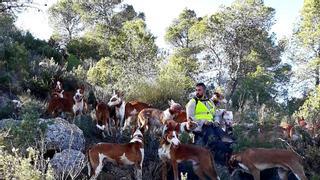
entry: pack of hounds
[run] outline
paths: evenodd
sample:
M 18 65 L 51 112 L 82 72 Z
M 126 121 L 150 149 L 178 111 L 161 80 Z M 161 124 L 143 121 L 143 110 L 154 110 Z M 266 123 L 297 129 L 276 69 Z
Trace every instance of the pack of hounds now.
M 186 113 L 182 105 L 172 100 L 168 101 L 168 108 L 164 110 L 158 109 L 147 103 L 136 101 L 125 102 L 123 93 L 115 91 L 108 102 L 98 102 L 91 112 L 85 98 L 85 90 L 84 86 L 79 87 L 76 91 L 64 91 L 61 81 L 56 81 L 51 93 L 51 97 L 48 104 L 47 113 L 51 116 L 55 117 L 62 113 L 70 114 L 72 120 L 79 115 L 90 113 L 94 118 L 96 127 L 101 130 L 103 137 L 112 136 L 115 129 L 121 136 L 125 130 L 131 132 L 131 141 L 125 144 L 109 143 L 99 143 L 92 146 L 87 150 L 88 162 L 88 171 L 90 179 L 96 179 L 101 171 L 105 161 L 109 161 L 117 165 L 130 165 L 134 166 L 136 179 L 142 179 L 144 155 L 144 135 L 147 132 L 156 136 L 160 143 L 158 151 L 159 158 L 164 162 L 169 162 L 172 166 L 175 180 L 179 180 L 178 164 L 187 161 L 192 162 L 193 172 L 201 179 L 220 179 L 215 167 L 214 156 L 209 149 L 193 144 L 184 144 L 180 142 L 179 137 L 180 133 L 187 133 L 192 134 L 192 131 L 198 127 L 197 123 L 187 119 Z M 278 174 L 281 179 L 287 179 L 289 170 L 299 179 L 306 180 L 301 157 L 294 152 L 288 150 L 278 149 L 251 148 L 239 153 L 230 155 L 226 163 L 231 173 L 236 169 L 241 169 L 253 175 L 255 180 L 260 180 L 260 171 L 270 168 L 278 167 Z M 233 116 L 232 112 L 224 109 L 217 109 L 215 122 L 219 122 L 221 128 L 226 131 L 228 127 L 232 126 Z M 226 101 L 222 94 L 215 92 L 212 98 L 215 105 Z M 162 170 L 162 179 L 167 179 L 166 171 Z

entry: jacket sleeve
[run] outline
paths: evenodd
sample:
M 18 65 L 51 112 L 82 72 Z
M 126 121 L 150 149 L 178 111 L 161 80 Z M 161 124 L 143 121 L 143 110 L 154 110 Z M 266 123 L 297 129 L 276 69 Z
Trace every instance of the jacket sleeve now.
M 194 99 L 192 99 L 187 103 L 186 108 L 187 119 L 189 119 L 189 118 L 193 120 L 197 120 L 195 119 L 195 115 L 194 112 L 195 114 L 195 109 L 196 103 Z

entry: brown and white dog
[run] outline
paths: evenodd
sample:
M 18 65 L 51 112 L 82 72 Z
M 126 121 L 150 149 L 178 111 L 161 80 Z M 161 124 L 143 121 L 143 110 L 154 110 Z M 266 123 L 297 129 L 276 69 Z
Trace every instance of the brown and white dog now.
M 177 114 L 177 115 L 174 119 L 175 121 L 179 123 L 186 122 L 187 122 L 187 115 L 185 110 L 181 110 L 183 111 L 179 111 L 181 112 Z
M 204 148 L 195 145 L 185 144 L 181 144 L 177 136 L 177 131 L 167 131 L 164 135 L 160 142 L 160 147 L 158 150 L 158 155 L 165 163 L 168 159 L 173 168 L 174 175 L 174 179 L 177 180 L 179 179 L 178 167 L 178 163 L 185 161 L 191 161 L 193 165 L 193 169 L 197 176 L 201 179 L 205 179 L 206 174 L 212 180 L 219 179 L 217 175 L 214 165 L 214 160 L 213 156 L 210 151 Z M 162 173 L 164 180 L 165 178 L 165 172 Z
M 297 140 L 299 138 L 295 133 L 294 125 L 290 124 L 286 122 L 281 122 L 280 125 L 279 125 L 283 132 L 284 137 L 291 140 Z
M 144 156 L 143 130 L 144 129 L 135 129 L 134 133 L 132 134 L 132 138 L 130 142 L 125 144 L 101 143 L 94 145 L 89 149 L 87 153 L 88 157 L 88 173 L 91 178 L 89 179 L 96 179 L 102 169 L 104 161 L 108 161 L 118 165 L 134 165 L 136 169 L 135 175 L 137 179 L 142 179 L 142 171 Z M 92 169 L 92 174 L 91 172 Z
M 313 137 L 319 137 L 320 133 L 320 121 L 318 120 L 317 122 L 311 123 L 308 122 L 308 124 L 305 120 L 304 117 L 298 118 L 298 123 L 300 127 L 301 127 L 308 132 L 311 136 L 311 137 L 315 138 Z
M 215 106 L 218 106 L 222 103 L 227 103 L 227 101 L 224 96 L 220 93 L 216 92 L 214 92 L 212 98 L 210 99 L 214 102 Z
M 59 112 L 64 112 L 69 113 L 72 115 L 72 119 L 74 117 L 79 113 L 80 114 L 82 114 L 87 111 L 87 105 L 84 99 L 83 100 L 84 94 L 83 96 L 84 90 L 84 88 L 82 87 L 78 89 L 77 90 L 75 94 L 76 95 L 71 96 L 71 93 L 64 92 L 62 97 L 59 95 L 53 95 L 49 102 L 47 110 L 47 113 L 51 114 L 55 117 L 57 116 Z
M 52 93 L 51 96 L 52 97 L 56 97 L 65 98 L 71 101 L 73 101 L 74 92 L 65 91 L 63 88 L 62 83 L 59 81 L 57 81 L 54 88 Z
M 137 116 L 140 111 L 146 108 L 150 108 L 153 107 L 149 104 L 137 101 L 131 101 L 127 103 L 125 102 L 124 97 L 124 93 L 118 92 L 114 92 L 108 104 L 109 107 L 115 106 L 116 110 L 116 117 L 121 121 L 116 123 L 116 124 L 120 123 L 121 129 L 121 133 L 125 130 L 131 127 L 136 127 L 137 125 Z
M 218 122 L 221 128 L 226 132 L 229 127 L 232 127 L 233 121 L 233 112 L 231 111 L 227 111 L 224 109 L 217 109 L 215 112 L 215 122 Z
M 73 98 L 74 102 L 73 108 L 73 112 L 76 117 L 77 115 L 78 114 L 83 114 L 87 112 L 88 110 L 87 104 L 85 100 L 84 99 L 84 88 L 83 86 L 76 90 L 75 96 L 74 94 Z
M 52 97 L 49 101 L 49 103 L 47 109 L 47 113 L 48 113 L 54 117 L 57 117 L 59 112 L 64 112 L 69 113 L 73 116 L 72 117 L 74 116 L 73 109 L 73 101 L 70 101 L 69 99 L 57 97 Z
M 152 108 L 146 108 L 141 111 L 138 115 L 138 125 L 139 127 L 143 127 L 146 131 L 150 128 L 152 128 L 151 131 L 155 133 L 156 131 L 160 129 L 162 125 L 164 125 L 167 120 L 175 119 L 173 118 L 178 115 L 183 108 L 182 107 L 179 103 L 177 103 L 172 100 L 170 101 L 169 102 L 169 106 L 171 106 L 164 111 L 158 109 Z
M 176 131 L 178 134 L 186 132 L 186 133 L 190 133 L 199 125 L 195 122 L 190 120 L 185 122 L 179 123 L 174 120 L 167 120 L 165 123 L 162 132 L 163 130 L 162 137 L 166 131 Z
M 96 127 L 102 130 L 102 133 L 103 137 L 106 137 L 104 133 L 105 130 L 109 136 L 111 136 L 111 132 L 110 109 L 108 105 L 102 102 L 101 102 L 97 104 L 95 112 L 96 113 L 95 118 L 96 116 Z
M 229 168 L 234 169 L 238 167 L 238 166 L 247 171 L 254 176 L 255 180 L 260 180 L 260 171 L 270 168 L 278 167 L 278 174 L 281 179 L 288 179 L 288 171 L 292 171 L 297 178 L 303 180 L 307 180 L 306 175 L 305 177 L 304 169 L 302 165 L 302 159 L 294 152 L 288 150 L 282 149 L 275 149 L 255 148 L 251 148 L 253 149 L 248 149 L 242 152 L 232 155 L 229 161 Z
M 64 91 L 62 87 L 62 85 L 60 81 L 57 81 L 53 90 L 52 95 L 52 96 L 56 96 L 62 98 L 63 98 L 63 95 Z

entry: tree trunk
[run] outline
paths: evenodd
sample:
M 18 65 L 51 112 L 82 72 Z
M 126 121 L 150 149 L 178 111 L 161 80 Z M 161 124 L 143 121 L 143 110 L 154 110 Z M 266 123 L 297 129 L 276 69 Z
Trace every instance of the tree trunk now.
M 315 82 L 316 87 L 319 86 L 320 82 L 320 71 L 319 66 L 317 66 L 315 72 L 316 84 Z
M 319 86 L 320 82 L 320 64 L 317 64 L 315 71 L 315 72 L 316 84 L 315 82 L 316 87 Z M 320 46 L 317 51 L 317 57 L 319 60 L 320 56 Z
M 238 84 L 238 79 L 236 80 L 234 80 L 232 84 L 230 95 L 229 94 L 229 99 L 231 99 L 235 91 Z

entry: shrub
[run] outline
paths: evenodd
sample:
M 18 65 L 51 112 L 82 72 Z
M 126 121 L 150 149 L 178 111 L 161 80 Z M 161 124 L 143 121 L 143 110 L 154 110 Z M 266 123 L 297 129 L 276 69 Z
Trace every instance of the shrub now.
M 19 70 L 18 73 L 24 75 L 28 70 L 28 62 L 27 60 L 28 56 L 28 52 L 24 45 L 23 45 L 16 42 L 11 44 L 10 44 L 7 46 L 5 48 L 3 57 L 0 56 L 0 60 L 4 60 L 6 62 L 7 70 L 12 71 Z
M 7 105 L 4 107 L 0 108 L 0 119 L 3 119 L 11 117 L 14 111 L 14 106 L 12 102 L 10 100 Z
M 150 82 L 150 80 L 144 79 L 140 79 L 140 81 L 132 85 L 131 90 L 127 93 L 128 99 L 137 99 L 151 104 L 159 108 L 164 109 L 168 107 L 168 100 L 172 99 L 179 103 L 184 104 L 188 101 L 188 93 L 194 85 L 194 81 L 190 77 L 186 76 L 185 72 L 182 72 L 174 66 L 167 66 L 161 70 L 160 73 L 154 82 Z
M 46 123 L 39 123 L 38 119 L 39 119 L 41 111 L 42 113 L 43 111 L 43 105 L 40 103 L 36 101 L 31 100 L 26 102 L 25 101 L 22 111 L 22 120 L 20 124 L 15 126 L 11 127 L 10 138 L 7 139 L 7 144 L 14 144 L 16 148 L 25 149 L 28 147 L 38 147 L 39 145 L 40 140 L 45 132 L 47 125 Z
M 11 78 L 9 74 L 10 73 L 4 73 L 2 74 L 1 72 L 0 79 L 0 83 L 1 81 L 0 88 L 3 89 L 7 89 L 11 82 Z
M 283 144 L 279 141 L 271 142 L 270 141 L 262 142 L 257 138 L 258 134 L 258 126 L 256 126 L 250 129 L 249 132 L 248 131 L 249 130 L 244 130 L 243 128 L 239 126 L 235 126 L 233 130 L 234 136 L 238 138 L 237 139 L 236 144 L 233 145 L 233 149 L 235 153 L 236 152 L 242 151 L 248 148 L 283 148 Z M 249 133 L 248 134 L 244 134 L 247 132 Z
M 307 146 L 304 153 L 305 156 L 305 160 L 307 165 L 306 169 L 309 170 L 314 177 L 317 175 L 319 179 L 319 173 L 318 175 L 320 168 L 320 147 L 312 146 Z
M 109 58 L 103 58 L 94 65 L 96 66 L 94 66 L 89 69 L 87 73 L 88 81 L 93 84 L 96 85 L 100 86 L 109 90 L 111 90 L 114 86 L 115 82 L 119 80 L 121 76 L 120 77 L 119 70 L 120 72 L 119 67 L 115 66 L 113 60 Z
M 184 104 L 186 103 L 187 99 L 185 91 L 182 87 L 172 82 L 163 82 L 159 84 L 155 83 L 147 83 L 144 81 L 140 82 L 139 82 L 132 86 L 132 89 L 127 94 L 127 99 L 131 99 L 130 100 L 134 99 L 151 104 L 156 107 L 161 109 L 165 109 L 168 108 L 168 100 L 172 99 L 177 102 Z
M 67 70 L 70 71 L 74 68 L 81 64 L 81 62 L 75 55 L 71 54 L 70 54 L 67 59 Z
M 299 109 L 298 111 L 294 113 L 294 117 L 298 116 L 300 117 L 304 117 L 304 118 L 308 123 L 315 124 L 320 123 L 320 86 L 318 86 L 315 90 L 310 93 L 306 100 L 303 104 Z
M 30 89 L 32 94 L 36 96 L 36 97 L 45 98 L 48 96 L 48 92 L 50 91 L 53 78 L 55 77 L 59 78 L 63 76 L 62 75 L 66 73 L 66 68 L 65 66 L 61 66 L 57 63 L 55 62 L 53 58 L 49 59 L 46 58 L 41 61 L 37 64 L 36 62 L 32 64 L 31 78 L 26 78 L 23 83 L 23 87 L 26 89 Z
M 53 179 L 53 173 L 51 167 L 47 167 L 48 163 L 48 161 L 42 160 L 44 159 L 40 157 L 40 153 L 32 148 L 28 148 L 27 151 L 27 157 L 22 156 L 18 154 L 18 150 L 14 148 L 12 149 L 12 153 L 8 153 L 7 151 L 0 147 L 0 168 L 1 166 L 0 174 L 4 174 L 4 179 L 36 179 L 34 180 L 46 179 L 48 180 Z M 40 165 L 46 165 L 44 166 L 40 167 L 42 166 Z

